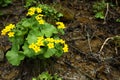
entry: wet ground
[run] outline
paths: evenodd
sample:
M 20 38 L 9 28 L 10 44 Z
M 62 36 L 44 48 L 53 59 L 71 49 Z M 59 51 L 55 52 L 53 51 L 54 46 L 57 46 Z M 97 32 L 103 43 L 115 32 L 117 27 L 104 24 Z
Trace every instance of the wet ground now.
M 92 4 L 93 6 L 94 1 L 90 1 L 88 2 L 84 0 L 77 0 L 73 2 L 72 0 L 69 1 L 65 0 L 67 1 L 62 1 L 58 3 L 54 7 L 62 13 L 64 14 L 64 18 L 61 19 L 66 25 L 65 35 L 61 37 L 66 40 L 69 46 L 69 52 L 64 54 L 61 58 L 58 59 L 54 58 L 49 61 L 51 61 L 48 65 L 47 67 L 41 68 L 44 70 L 41 70 L 40 65 L 41 61 L 37 60 L 33 61 L 34 60 L 25 60 L 19 67 L 15 67 L 9 64 L 3 54 L 0 54 L 4 57 L 1 57 L 0 68 L 0 80 L 31 80 L 32 75 L 33 76 L 37 76 L 42 71 L 48 71 L 51 73 L 56 73 L 60 76 L 65 80 L 120 80 L 120 46 L 116 45 L 120 43 L 120 40 L 114 41 L 116 40 L 109 39 L 110 37 L 119 36 L 120 36 L 120 23 L 114 21 L 119 14 L 120 16 L 120 9 L 119 7 L 115 8 L 111 8 L 110 11 L 115 14 L 109 14 L 109 16 L 106 21 L 97 19 L 95 19 L 92 9 Z M 27 10 L 23 7 L 24 3 L 21 1 L 14 1 L 14 3 L 5 8 L 0 9 L 4 14 L 3 16 L 0 16 L 0 29 L 4 28 L 5 25 L 11 22 L 14 23 L 18 22 L 25 15 L 26 11 Z M 10 44 L 7 39 L 7 37 L 2 37 L 1 35 L 0 40 L 0 52 L 5 54 L 6 51 L 10 49 Z M 104 43 L 108 38 L 108 41 L 104 44 Z M 47 0 L 46 3 L 48 3 Z M 36 66 L 34 65 L 37 64 Z

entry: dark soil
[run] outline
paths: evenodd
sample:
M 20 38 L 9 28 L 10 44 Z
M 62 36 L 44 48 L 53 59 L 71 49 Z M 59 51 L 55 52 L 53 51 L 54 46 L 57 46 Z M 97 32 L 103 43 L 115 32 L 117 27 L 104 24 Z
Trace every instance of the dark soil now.
M 76 1 L 68 0 L 64 0 L 66 1 L 61 1 L 55 4 L 58 4 L 53 6 L 55 7 L 55 8 L 62 13 L 63 13 L 64 17 L 61 19 L 66 25 L 65 35 L 61 38 L 65 39 L 69 46 L 69 52 L 64 54 L 63 56 L 57 59 L 53 58 L 49 60 L 47 60 L 51 62 L 47 62 L 47 66 L 43 67 L 45 66 L 40 67 L 42 62 L 44 61 L 40 60 L 27 60 L 23 61 L 19 67 L 15 67 L 8 63 L 8 62 L 4 56 L 4 58 L 0 63 L 0 80 L 31 80 L 33 76 L 36 76 L 43 71 L 49 71 L 51 74 L 56 73 L 60 76 L 65 80 L 120 80 L 120 46 L 116 45 L 116 41 L 110 39 L 105 45 L 103 44 L 105 40 L 111 37 L 118 36 L 120 36 L 120 23 L 115 22 L 115 18 L 116 20 L 120 14 L 120 7 L 113 8 L 109 9 L 111 13 L 108 14 L 107 19 L 106 21 L 98 19 L 95 19 L 93 12 L 92 6 L 95 1 L 95 0 L 91 1 L 83 0 L 74 0 Z M 25 16 L 27 9 L 24 8 L 24 4 L 23 0 L 15 0 L 12 4 L 7 7 L 3 8 L 0 8 L 0 9 L 3 13 L 3 14 L 0 18 L 0 30 L 2 30 L 6 24 L 18 22 L 21 18 Z M 5 53 L 6 51 L 10 49 L 10 44 L 7 39 L 7 37 L 0 36 L 0 51 Z M 53 5 L 51 1 L 51 3 L 46 0 L 44 3 L 52 4 Z M 120 43 L 120 40 L 118 40 L 117 43 Z

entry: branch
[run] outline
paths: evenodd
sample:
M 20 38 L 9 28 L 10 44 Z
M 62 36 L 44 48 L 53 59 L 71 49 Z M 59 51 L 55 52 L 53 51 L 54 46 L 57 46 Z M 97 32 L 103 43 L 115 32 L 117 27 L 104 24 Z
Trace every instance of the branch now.
M 107 3 L 107 9 L 105 15 L 104 21 L 103 24 L 107 23 L 106 22 L 106 20 L 109 10 L 109 3 Z
M 108 40 L 109 41 L 111 39 L 113 39 L 113 37 L 110 37 L 106 39 L 102 45 L 99 51 L 99 53 L 101 53 L 104 47 Z

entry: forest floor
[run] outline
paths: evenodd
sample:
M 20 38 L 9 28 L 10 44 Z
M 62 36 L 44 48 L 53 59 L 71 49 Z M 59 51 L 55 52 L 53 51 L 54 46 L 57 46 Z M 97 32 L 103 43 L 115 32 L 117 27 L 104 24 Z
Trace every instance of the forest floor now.
M 47 71 L 51 73 L 56 73 L 65 80 L 120 80 L 120 45 L 116 45 L 120 43 L 120 39 L 116 41 L 111 39 L 116 36 L 120 36 L 120 23 L 116 22 L 115 20 L 120 14 L 120 7 L 115 8 L 111 8 L 109 9 L 112 14 L 108 14 L 107 16 L 107 20 L 105 20 L 95 19 L 93 12 L 92 6 L 94 2 L 95 1 L 90 1 L 88 2 L 84 0 L 83 1 L 75 0 L 78 2 L 69 1 L 65 0 L 67 1 L 61 1 L 56 8 L 56 9 L 62 13 L 63 13 L 64 17 L 62 20 L 65 24 L 66 26 L 65 35 L 61 37 L 66 40 L 66 41 L 69 46 L 69 52 L 64 54 L 63 56 L 57 59 L 52 59 L 51 62 L 48 67 L 45 67 L 43 71 Z M 37 59 L 35 64 L 32 60 L 26 61 L 28 60 L 25 61 L 18 67 L 13 66 L 7 61 L 5 57 L 4 58 L 0 63 L 0 80 L 31 80 L 32 76 L 37 76 L 41 71 L 39 68 L 41 62 Z M 17 0 L 7 7 L 3 8 L 0 8 L 0 11 L 2 11 L 4 15 L 0 17 L 0 30 L 2 30 L 6 24 L 10 23 L 14 23 L 18 22 L 21 18 L 25 16 L 26 10 L 24 7 L 22 0 Z M 0 51 L 5 53 L 10 47 L 10 43 L 8 42 L 7 37 L 0 36 Z M 108 40 L 106 43 L 104 41 Z M 37 63 L 37 66 L 34 65 Z

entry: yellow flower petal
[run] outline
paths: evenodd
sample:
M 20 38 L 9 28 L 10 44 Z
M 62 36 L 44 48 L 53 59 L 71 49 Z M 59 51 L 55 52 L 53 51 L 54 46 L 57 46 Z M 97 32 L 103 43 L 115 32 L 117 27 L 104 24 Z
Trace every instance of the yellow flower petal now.
M 8 35 L 10 37 L 14 37 L 14 32 L 9 32 Z
M 39 24 L 44 24 L 46 22 L 42 19 L 38 20 Z
M 42 9 L 38 7 L 36 9 L 37 13 L 41 13 L 42 11 Z
M 58 26 L 57 25 L 58 29 L 64 29 L 65 27 L 64 23 L 62 22 L 56 22 L 56 23 Z
M 29 48 L 33 49 L 35 52 L 36 53 L 38 53 L 40 51 L 40 47 L 38 46 L 34 43 L 33 43 L 29 45 Z
M 49 49 L 52 48 L 54 48 L 54 43 L 48 43 L 47 45 Z
M 68 52 L 68 45 L 66 44 L 64 44 L 63 50 L 64 52 Z

